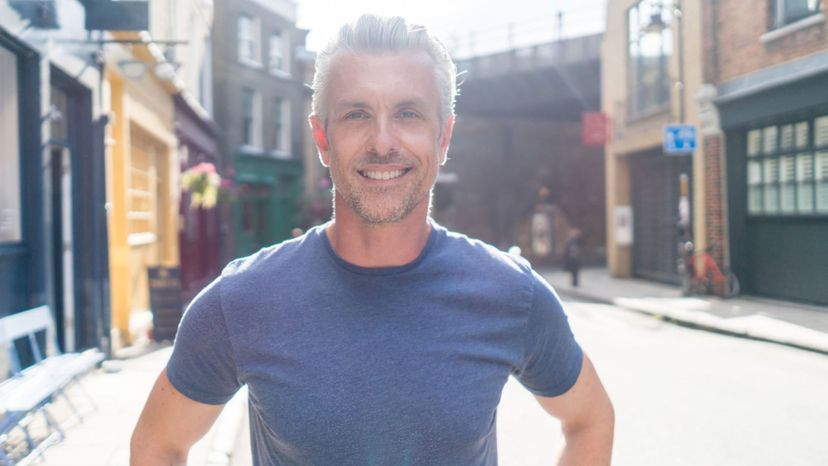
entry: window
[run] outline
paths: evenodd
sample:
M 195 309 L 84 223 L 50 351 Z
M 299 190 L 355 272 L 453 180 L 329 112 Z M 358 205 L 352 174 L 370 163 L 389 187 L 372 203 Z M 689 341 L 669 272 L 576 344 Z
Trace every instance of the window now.
M 160 226 L 163 222 L 163 211 L 159 203 L 163 197 L 161 191 L 164 175 L 159 161 L 163 159 L 164 147 L 144 131 L 137 127 L 131 127 L 131 156 L 129 162 L 129 186 L 127 200 L 128 240 L 131 245 L 148 244 L 156 241 L 158 233 L 163 231 Z
M 671 31 L 672 9 L 672 0 L 642 0 L 628 10 L 628 78 L 629 114 L 633 117 L 662 109 L 668 105 L 670 100 L 668 69 L 669 58 L 672 54 L 672 35 Z
M 273 109 L 273 126 L 271 148 L 275 153 L 285 156 L 290 156 L 290 106 L 288 100 L 281 97 L 274 98 Z
M 289 72 L 289 56 L 286 42 L 281 33 L 275 33 L 271 35 L 269 45 L 269 71 L 274 74 L 281 74 Z
M 17 60 L 16 56 L 0 46 L 0 67 L 3 71 L 0 75 L 0 142 L 0 205 L 0 243 L 22 241 L 21 221 L 21 205 L 19 127 L 18 125 L 19 117 L 17 71 Z
M 747 161 L 747 206 L 749 215 L 819 215 L 828 214 L 828 114 L 814 119 L 752 129 L 746 133 Z
M 261 120 L 261 100 L 259 95 L 254 89 L 244 88 L 242 91 L 242 97 L 241 101 L 242 105 L 242 144 L 255 147 L 261 147 Z
M 248 64 L 257 65 L 261 64 L 260 29 L 260 24 L 258 20 L 247 16 L 240 16 L 238 22 L 238 53 L 240 62 Z
M 770 29 L 776 29 L 795 22 L 820 12 L 820 0 L 770 0 Z
M 213 115 L 213 101 L 212 90 L 213 86 L 212 67 L 212 40 L 209 34 L 204 38 L 204 56 L 199 70 L 198 93 L 198 98 L 199 102 L 210 115 Z

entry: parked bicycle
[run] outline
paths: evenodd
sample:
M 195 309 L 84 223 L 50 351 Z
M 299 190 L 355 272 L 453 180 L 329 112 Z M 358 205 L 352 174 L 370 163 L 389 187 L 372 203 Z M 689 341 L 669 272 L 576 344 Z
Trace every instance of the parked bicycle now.
M 711 255 L 712 245 L 700 253 L 695 253 L 695 247 L 692 241 L 687 241 L 682 244 L 682 258 L 680 259 L 679 270 L 682 277 L 682 291 L 684 295 L 697 294 L 718 294 L 728 298 L 738 295 L 740 291 L 739 281 L 735 274 L 727 268 L 721 269 Z

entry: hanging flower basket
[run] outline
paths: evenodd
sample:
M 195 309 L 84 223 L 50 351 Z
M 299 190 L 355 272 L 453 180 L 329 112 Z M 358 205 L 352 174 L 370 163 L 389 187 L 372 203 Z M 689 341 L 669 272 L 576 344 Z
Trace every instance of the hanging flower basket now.
M 211 163 L 202 162 L 184 171 L 181 177 L 181 183 L 183 191 L 188 192 L 191 197 L 190 208 L 195 209 L 199 208 L 210 209 L 216 206 L 220 187 L 222 181 L 220 176 L 216 171 L 215 166 Z

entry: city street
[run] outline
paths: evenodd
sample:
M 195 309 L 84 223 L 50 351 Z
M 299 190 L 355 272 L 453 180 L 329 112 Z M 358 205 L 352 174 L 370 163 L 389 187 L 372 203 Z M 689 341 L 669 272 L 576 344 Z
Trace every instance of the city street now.
M 501 466 L 551 466 L 565 443 L 559 424 L 508 371 L 535 348 L 574 348 L 523 308 L 544 301 L 537 284 L 520 281 L 528 271 L 482 243 L 524 258 L 562 299 L 577 340 L 589 355 L 616 409 L 613 466 L 828 466 L 828 0 L 521 0 L 514 2 L 366 0 L 0 0 L 0 465 L 127 466 L 132 450 L 152 455 L 157 445 L 178 458 L 191 442 L 172 433 L 183 419 L 201 423 L 198 405 L 151 388 L 176 347 L 170 378 L 194 399 L 219 404 L 236 385 L 248 382 L 226 405 L 207 433 L 190 448 L 188 465 L 251 465 L 248 399 L 256 399 L 268 422 L 254 422 L 253 437 L 273 456 L 316 464 L 405 461 L 465 466 L 494 456 L 492 435 L 458 427 L 497 427 L 497 455 Z M 574 413 L 610 412 L 603 392 L 587 389 L 565 403 Z M 548 386 L 532 369 L 540 365 L 527 358 L 527 384 Z M 562 414 L 569 424 L 594 426 L 594 419 Z M 584 387 L 597 387 L 594 373 L 584 371 Z M 607 449 L 607 434 L 589 442 Z
M 614 402 L 616 413 L 616 434 L 613 464 L 642 466 L 701 465 L 804 465 L 823 465 L 828 463 L 828 443 L 824 442 L 828 424 L 828 356 L 768 343 L 737 338 L 682 327 L 608 305 L 577 302 L 566 302 L 570 321 L 579 340 L 591 356 Z M 504 391 L 498 419 L 500 465 L 506 466 L 549 466 L 562 442 L 558 424 L 544 413 L 531 396 L 515 380 L 510 380 Z M 245 428 L 240 435 L 232 463 L 238 466 L 250 465 L 249 441 Z
M 616 413 L 616 433 L 613 465 L 828 465 L 828 445 L 825 441 L 828 423 L 828 356 L 780 346 L 685 328 L 607 305 L 569 302 L 567 307 L 576 336 L 591 356 L 614 402 Z M 545 451 L 559 448 L 560 436 L 555 423 L 548 420 L 516 382 L 510 381 L 504 392 L 499 418 L 501 465 L 549 465 L 553 456 Z

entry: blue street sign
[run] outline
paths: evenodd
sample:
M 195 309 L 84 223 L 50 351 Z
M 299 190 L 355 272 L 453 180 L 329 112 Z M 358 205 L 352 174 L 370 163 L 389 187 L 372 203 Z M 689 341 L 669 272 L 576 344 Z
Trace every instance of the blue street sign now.
M 672 124 L 664 126 L 663 149 L 666 155 L 670 155 L 691 154 L 696 150 L 697 144 L 696 130 L 695 126 L 686 124 Z

